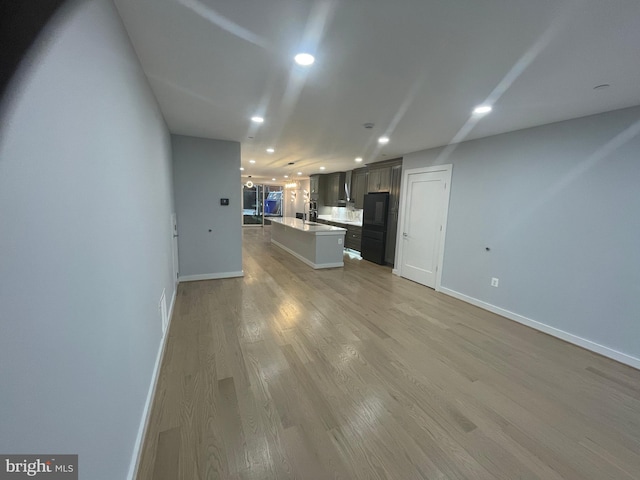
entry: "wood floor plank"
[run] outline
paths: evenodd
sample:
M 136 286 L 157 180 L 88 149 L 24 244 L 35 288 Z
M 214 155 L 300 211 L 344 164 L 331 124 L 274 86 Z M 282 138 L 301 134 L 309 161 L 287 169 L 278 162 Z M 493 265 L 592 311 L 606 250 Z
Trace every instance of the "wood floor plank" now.
M 345 255 L 345 267 L 316 271 L 270 243 L 270 230 L 266 227 L 243 230 L 243 278 L 184 283 L 180 285 L 138 469 L 138 480 L 253 479 L 452 479 L 631 480 L 640 478 L 640 372 L 392 274 L 390 268 Z
M 247 466 L 246 459 L 244 454 L 245 448 L 244 434 L 241 421 L 237 396 L 233 377 L 229 377 L 218 381 L 220 409 L 221 427 L 225 433 L 224 440 L 231 476 L 238 476 Z
M 229 467 L 225 445 L 225 437 L 226 433 L 221 425 L 224 413 L 218 400 L 218 383 L 215 373 L 215 369 L 209 368 L 202 373 L 202 396 L 201 401 L 197 403 L 194 413 L 199 443 L 197 451 L 201 458 L 200 465 L 202 478 L 206 480 L 228 478 Z
M 179 477 L 179 462 L 180 440 L 180 427 L 176 427 L 168 430 L 163 431 L 158 434 L 157 453 L 153 473 L 153 480 L 172 480 Z
M 294 473 L 296 478 L 308 480 L 323 480 L 329 477 L 314 451 L 301 434 L 298 426 L 292 426 L 284 430 L 283 437 L 285 447 L 292 461 Z
M 308 371 L 299 359 L 290 345 L 286 345 L 282 347 L 283 353 L 296 377 L 297 382 L 302 385 L 308 396 L 314 404 L 315 413 L 321 418 L 324 425 L 327 430 L 337 427 L 338 423 L 333 413 L 331 406 L 318 386 L 310 376 Z

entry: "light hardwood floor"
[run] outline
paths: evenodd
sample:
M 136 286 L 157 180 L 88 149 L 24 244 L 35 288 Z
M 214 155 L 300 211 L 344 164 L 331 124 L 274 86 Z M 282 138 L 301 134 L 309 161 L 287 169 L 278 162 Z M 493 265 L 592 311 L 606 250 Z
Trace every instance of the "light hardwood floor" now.
M 271 244 L 269 229 L 244 229 L 244 278 L 181 283 L 137 479 L 261 479 L 284 478 L 313 479 L 564 479 L 640 479 L 640 372 L 391 274 L 390 268 L 347 258 L 344 269 L 315 271 Z

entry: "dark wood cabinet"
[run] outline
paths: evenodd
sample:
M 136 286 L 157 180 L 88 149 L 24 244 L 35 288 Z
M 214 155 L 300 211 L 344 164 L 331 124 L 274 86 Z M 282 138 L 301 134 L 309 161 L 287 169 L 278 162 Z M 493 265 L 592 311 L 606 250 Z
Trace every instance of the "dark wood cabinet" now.
M 346 206 L 346 195 L 345 186 L 346 172 L 336 172 L 323 176 L 327 178 L 326 187 L 326 192 L 324 204 L 326 206 Z
M 310 199 L 316 201 L 318 204 L 318 206 L 323 206 L 327 205 L 327 175 L 318 174 L 310 176 Z
M 316 200 L 318 198 L 314 198 L 314 194 L 319 196 L 319 191 L 320 175 L 311 175 L 310 178 L 310 189 L 311 199 Z
M 339 225 L 347 228 L 347 231 L 345 235 L 345 247 L 359 252 L 361 251 L 361 246 L 362 228 L 358 226 L 348 225 Z
M 383 192 L 389 192 L 391 183 L 391 166 L 383 166 L 385 167 L 369 168 L 368 179 L 367 184 L 368 188 L 367 193 Z
M 354 208 L 358 209 L 362 209 L 364 204 L 364 196 L 367 192 L 367 173 L 366 169 L 358 169 L 353 171 L 352 175 L 351 190 L 351 199 L 354 204 Z

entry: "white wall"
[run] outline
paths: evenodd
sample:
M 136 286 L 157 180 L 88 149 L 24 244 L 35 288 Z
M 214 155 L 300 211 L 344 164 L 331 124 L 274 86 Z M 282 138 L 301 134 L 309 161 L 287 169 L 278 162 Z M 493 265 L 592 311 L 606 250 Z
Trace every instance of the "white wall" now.
M 157 305 L 164 288 L 169 302 L 173 293 L 171 266 L 171 234 L 172 190 L 169 135 L 163 119 L 115 9 L 109 1 L 75 2 L 48 30 L 10 97 L 11 101 L 1 113 L 0 172 L 0 453 L 78 453 L 82 478 L 113 480 L 127 477 L 161 341 L 161 320 Z
M 284 206 L 283 211 L 283 216 L 295 218 L 297 212 L 303 213 L 305 211 L 304 200 L 304 191 L 310 192 L 310 179 L 304 179 L 296 182 L 299 184 L 299 188 L 283 188 L 283 202 Z M 291 192 L 295 192 L 296 194 L 295 200 L 292 201 L 291 196 Z
M 172 135 L 174 180 L 179 241 L 179 264 L 181 280 L 193 280 L 209 278 L 222 278 L 242 275 L 242 199 L 240 181 L 240 144 L 236 142 Z M 220 198 L 228 198 L 230 202 L 229 206 L 220 206 Z
M 633 364 L 640 356 L 640 171 L 640 108 L 631 108 L 467 142 L 458 145 L 449 156 L 442 155 L 443 149 L 428 150 L 404 156 L 404 169 L 448 163 L 454 164 L 442 282 L 443 287 L 635 358 L 618 358 Z M 490 288 L 490 277 L 500 278 L 500 288 Z

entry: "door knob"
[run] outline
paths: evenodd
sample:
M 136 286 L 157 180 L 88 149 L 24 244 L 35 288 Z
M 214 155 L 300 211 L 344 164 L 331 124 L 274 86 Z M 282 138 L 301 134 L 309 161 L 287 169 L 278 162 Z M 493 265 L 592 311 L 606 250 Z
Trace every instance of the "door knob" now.
M 403 237 L 406 237 L 404 238 L 408 237 L 408 234 L 406 232 L 403 232 Z

